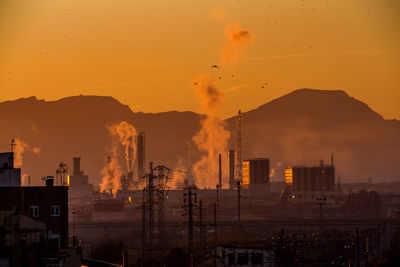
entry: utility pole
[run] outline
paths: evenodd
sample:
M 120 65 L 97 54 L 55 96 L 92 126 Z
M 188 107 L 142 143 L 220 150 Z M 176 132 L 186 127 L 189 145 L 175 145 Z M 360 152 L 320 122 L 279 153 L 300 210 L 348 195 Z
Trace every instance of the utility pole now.
M 216 197 L 217 207 L 219 204 L 219 190 L 220 186 L 218 183 L 216 186 Z
M 142 257 L 144 260 L 145 256 L 145 247 L 147 243 L 147 236 L 146 219 L 146 193 L 145 189 L 143 189 L 143 193 L 142 208 Z
M 222 188 L 222 163 L 221 154 L 219 154 L 219 181 L 218 186 L 221 190 Z
M 202 201 L 200 198 L 199 205 L 199 220 L 200 236 L 201 236 L 200 239 L 201 244 L 205 247 L 206 243 L 205 240 L 205 236 L 203 222 L 203 206 Z
M 213 204 L 213 220 L 215 235 L 215 240 L 217 240 L 217 206 L 215 202 Z
M 360 228 L 356 227 L 356 241 L 355 239 L 356 243 L 356 267 L 359 267 L 360 265 L 359 257 L 360 251 L 360 242 L 359 229 Z
M 192 187 L 190 187 L 186 188 L 187 191 L 188 192 L 184 193 L 184 202 L 188 204 L 183 206 L 185 207 L 183 208 L 187 208 L 187 212 L 188 213 L 184 214 L 188 216 L 187 220 L 188 230 L 188 247 L 190 256 L 191 266 L 193 266 L 193 240 L 194 230 L 193 232 L 194 224 L 193 216 L 194 214 L 194 208 L 193 197 L 195 197 L 195 202 L 197 202 L 197 198 L 196 193 L 192 193 Z
M 237 190 L 238 194 L 237 197 L 238 205 L 237 203 L 238 207 L 238 211 L 237 209 L 238 215 L 238 220 L 239 226 L 241 221 L 240 216 L 240 212 L 241 214 L 240 207 L 240 200 L 241 196 L 240 191 L 241 187 L 240 182 L 239 180 L 237 183 L 237 188 L 238 192 Z
M 324 197 L 319 197 L 321 198 L 316 198 L 317 202 L 317 203 L 320 207 L 320 230 L 321 240 L 323 236 L 323 205 L 325 204 L 326 198 Z
M 75 208 L 75 211 L 72 212 L 73 216 L 73 247 L 76 248 L 77 246 L 77 242 L 76 227 L 76 216 L 77 212 Z

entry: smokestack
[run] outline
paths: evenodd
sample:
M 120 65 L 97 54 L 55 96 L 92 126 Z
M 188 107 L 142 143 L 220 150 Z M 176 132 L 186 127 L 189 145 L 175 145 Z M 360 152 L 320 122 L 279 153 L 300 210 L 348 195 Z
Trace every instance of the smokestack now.
M 333 168 L 334 164 L 334 156 L 332 152 L 331 154 L 331 165 Z
M 235 187 L 234 181 L 235 171 L 235 150 L 229 150 L 229 183 L 230 189 L 234 189 Z
M 137 143 L 137 150 L 138 168 L 138 174 L 139 178 L 143 177 L 145 174 L 145 134 L 144 132 L 140 132 L 138 136 Z
M 11 141 L 11 158 L 9 160 L 9 166 L 10 168 L 14 168 L 14 148 L 16 145 L 14 138 L 12 138 Z
M 219 154 L 219 189 L 222 189 L 222 176 L 221 161 L 221 154 Z
M 47 176 L 46 179 L 46 187 L 52 187 L 54 184 L 54 177 L 52 176 Z
M 80 162 L 81 158 L 79 157 L 74 157 L 73 160 L 74 171 L 74 175 L 80 175 L 81 173 L 80 166 Z

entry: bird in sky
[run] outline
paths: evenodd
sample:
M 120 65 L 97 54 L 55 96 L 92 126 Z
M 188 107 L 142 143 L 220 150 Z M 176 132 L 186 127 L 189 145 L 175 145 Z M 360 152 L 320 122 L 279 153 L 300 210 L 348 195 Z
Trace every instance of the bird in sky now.
M 212 65 L 211 68 L 219 68 L 218 65 Z

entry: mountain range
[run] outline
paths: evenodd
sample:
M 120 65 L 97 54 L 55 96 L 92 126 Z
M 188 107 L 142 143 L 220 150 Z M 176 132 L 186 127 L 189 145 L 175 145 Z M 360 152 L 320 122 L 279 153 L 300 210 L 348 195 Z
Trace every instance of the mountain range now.
M 271 162 L 271 181 L 283 181 L 283 171 L 286 166 L 299 165 L 318 165 L 322 159 L 329 163 L 333 152 L 337 176 L 344 182 L 388 182 L 400 180 L 400 122 L 396 120 L 386 120 L 364 103 L 353 98 L 342 90 L 329 90 L 299 89 L 249 111 L 243 112 L 244 138 L 244 158 L 269 157 Z M 66 162 L 72 171 L 72 157 L 79 155 L 82 159 L 81 166 L 89 176 L 92 183 L 96 185 L 101 181 L 100 171 L 104 166 L 113 140 L 105 126 L 123 121 L 130 123 L 139 131 L 146 132 L 146 162 L 152 161 L 157 165 L 164 165 L 174 169 L 179 160 L 190 170 L 190 166 L 199 158 L 199 153 L 193 143 L 192 138 L 200 128 L 200 120 L 204 115 L 191 112 L 174 112 L 150 113 L 134 112 L 126 105 L 109 96 L 80 96 L 64 98 L 56 101 L 39 100 L 35 97 L 24 98 L 0 103 L 0 117 L 2 124 L 0 135 L 0 151 L 9 151 L 11 138 L 19 138 L 29 145 L 24 154 L 22 173 L 30 175 L 33 184 L 40 184 L 42 176 L 53 175 L 60 162 Z M 227 129 L 232 133 L 228 148 L 235 149 L 236 131 L 236 116 L 225 120 Z M 32 147 L 40 147 L 40 153 L 34 153 Z

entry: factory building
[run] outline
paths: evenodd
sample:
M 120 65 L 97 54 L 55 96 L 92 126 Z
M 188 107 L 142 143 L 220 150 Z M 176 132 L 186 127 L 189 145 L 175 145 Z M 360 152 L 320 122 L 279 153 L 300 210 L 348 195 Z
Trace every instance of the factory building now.
M 243 183 L 244 187 L 248 186 L 248 188 L 255 189 L 269 189 L 270 182 L 269 178 L 270 172 L 270 166 L 268 158 L 257 158 L 253 159 L 250 159 L 243 161 Z
M 80 203 L 86 203 L 92 201 L 93 189 L 93 185 L 89 183 L 89 179 L 88 175 L 85 175 L 83 170 L 81 170 L 81 157 L 73 157 L 73 174 L 68 177 L 68 183 L 70 190 L 70 200 L 73 205 Z
M 297 166 L 289 167 L 285 169 L 285 183 L 288 188 L 289 189 L 294 192 L 302 192 L 325 191 L 334 191 L 335 187 L 335 169 L 334 165 L 324 165 L 322 160 L 320 166 Z
M 9 186 L 21 186 L 21 169 L 19 168 L 14 168 L 14 153 L 12 152 L 8 152 L 4 153 L 0 153 L 0 187 Z

